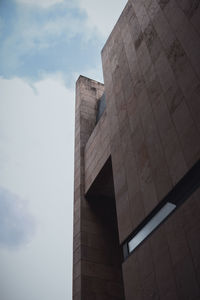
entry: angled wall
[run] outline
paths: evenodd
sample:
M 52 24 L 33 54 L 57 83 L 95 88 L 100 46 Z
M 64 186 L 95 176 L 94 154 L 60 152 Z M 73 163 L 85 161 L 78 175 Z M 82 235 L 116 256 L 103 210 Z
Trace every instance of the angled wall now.
M 129 0 L 102 51 L 102 57 L 105 86 L 81 76 L 77 81 L 76 102 L 75 161 L 74 230 L 74 300 L 103 300 L 107 299 L 146 300 L 154 299 L 167 300 L 200 300 L 200 179 L 200 20 L 200 2 L 195 0 Z M 171 194 L 173 199 L 171 203 L 175 210 L 150 235 L 131 251 L 126 247 L 129 243 L 159 211 L 166 199 L 170 200 Z M 106 97 L 106 109 L 96 125 L 96 119 L 99 100 L 104 92 Z M 123 247 L 124 257 L 120 258 Z M 197 173 L 192 172 L 197 165 Z M 177 198 L 181 204 L 176 204 Z
M 179 181 L 200 158 L 200 54 L 200 41 L 199 28 L 200 10 L 199 1 L 153 0 L 129 0 L 102 51 L 103 68 L 107 103 L 107 115 L 110 134 L 110 143 L 113 171 L 117 214 L 120 242 L 123 243 L 136 228 L 176 185 Z M 200 299 L 200 260 L 196 253 L 200 251 L 200 210 L 199 201 L 200 193 L 199 189 L 179 209 L 132 253 L 123 263 L 123 275 L 126 300 L 143 299 Z
M 86 193 L 104 165 L 110 155 L 110 142 L 108 126 L 107 121 L 107 115 L 105 110 L 104 113 L 95 127 L 86 145 L 85 150 L 85 155 L 84 160 L 85 158 L 85 193 Z
M 194 9 L 191 13 L 190 20 L 181 7 L 179 1 L 172 0 L 168 1 L 151 0 L 151 1 L 133 0 L 128 2 L 102 51 L 103 66 L 107 104 L 107 116 L 110 130 L 111 142 L 111 151 L 113 166 L 117 207 L 119 227 L 120 241 L 124 240 L 127 236 L 183 176 L 200 157 L 200 107 L 199 103 L 200 69 L 200 41 L 199 34 L 194 27 L 191 21 L 192 15 L 196 15 Z M 123 221 L 126 215 L 126 222 Z

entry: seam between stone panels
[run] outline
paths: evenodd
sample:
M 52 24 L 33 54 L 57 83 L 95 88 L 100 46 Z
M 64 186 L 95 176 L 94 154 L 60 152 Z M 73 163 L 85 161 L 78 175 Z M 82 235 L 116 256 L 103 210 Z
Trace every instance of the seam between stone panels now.
M 134 161 L 135 159 L 135 164 L 136 174 L 139 186 L 139 192 L 142 206 L 144 215 L 145 215 L 145 209 L 143 196 L 141 190 L 140 179 L 139 172 L 136 160 L 136 156 L 133 150 Z M 126 48 L 124 47 L 124 43 L 122 35 L 121 37 L 123 42 L 123 46 L 126 57 L 128 67 L 131 81 L 132 81 L 132 85 L 134 85 L 133 82 L 132 76 L 130 70 L 129 62 L 127 58 Z M 131 134 L 130 119 L 129 114 L 128 116 L 130 131 Z M 139 121 L 141 126 L 141 118 L 139 115 Z M 132 147 L 134 146 L 133 143 L 132 139 L 131 141 Z M 130 30 L 129 25 L 128 24 L 129 32 L 131 35 Z M 120 36 L 121 34 L 120 28 L 119 26 Z M 131 4 L 133 8 L 133 4 L 131 2 Z M 132 34 L 131 36 L 131 41 L 132 39 Z M 132 224 L 134 226 L 135 228 L 135 224 Z M 126 106 L 127 108 L 127 103 Z M 132 220 L 132 218 L 130 219 Z M 132 221 L 130 222 L 132 223 Z M 134 11 L 134 8 L 133 9 Z M 136 53 L 135 54 L 136 56 Z M 138 64 L 137 65 L 138 67 Z M 143 129 L 142 130 L 143 132 Z
M 165 232 L 166 242 L 169 255 L 169 257 L 171 264 L 172 272 L 176 288 L 176 293 L 177 297 L 179 296 L 179 292 L 178 285 L 175 272 L 174 273 L 173 266 L 172 255 L 169 245 L 169 241 L 168 234 L 166 232 L 165 224 L 163 224 L 163 229 Z
M 130 196 L 128 194 L 128 186 L 127 175 L 126 170 L 123 164 L 122 168 L 123 166 L 125 177 L 125 179 L 127 190 L 128 203 L 129 209 L 129 218 L 131 225 L 133 225 L 132 222 L 131 213 L 130 215 L 131 210 L 130 201 Z M 120 140 L 122 140 L 121 134 L 120 131 L 120 126 L 119 128 L 119 132 Z M 124 151 L 121 151 L 123 156 L 123 162 L 124 160 L 125 155 Z M 119 118 L 117 114 L 118 125 L 119 123 Z M 116 99 L 116 95 L 114 90 L 115 99 Z M 126 112 L 127 114 L 127 110 L 126 108 Z M 112 80 L 113 82 L 113 79 Z
M 187 234 L 184 228 L 183 229 L 183 230 L 185 237 L 187 247 L 190 254 L 191 260 L 192 260 L 193 268 L 195 276 L 197 286 L 199 286 L 199 281 L 198 277 L 197 268 L 194 262 L 194 259 L 192 251 L 190 245 L 188 241 Z M 195 195 L 194 195 L 196 191 L 190 196 L 195 199 Z M 189 199 L 192 200 L 194 199 Z M 199 291 L 200 293 L 200 290 Z
M 158 135 L 160 142 L 161 147 L 163 152 L 164 158 L 165 156 L 165 161 L 168 173 L 172 186 L 174 185 L 173 178 L 172 178 L 169 166 L 168 161 L 166 154 L 165 147 L 164 147 L 160 132 L 160 130 L 158 130 Z M 170 113 L 169 114 L 169 118 L 173 125 L 173 129 L 175 129 L 176 136 L 178 140 L 178 143 L 184 159 L 185 163 L 185 165 L 187 165 L 185 159 L 182 147 L 182 145 L 179 139 L 179 136 L 176 129 L 175 125 L 171 116 Z M 148 12 L 145 7 L 144 8 L 149 19 L 151 24 L 155 31 L 157 35 L 157 37 L 162 47 L 162 51 L 166 58 L 165 50 L 164 46 L 157 33 L 157 31 L 155 27 L 154 26 L 153 22 L 152 22 Z M 158 79 L 160 85 L 161 91 L 162 92 L 161 95 L 164 102 L 165 97 L 164 96 L 164 92 L 162 86 L 160 82 L 160 78 L 157 73 L 157 71 L 154 64 L 152 64 L 153 71 L 155 72 L 156 76 Z M 157 124 L 157 119 L 156 119 L 154 110 L 152 106 L 152 102 L 150 100 L 150 104 L 152 111 L 153 116 L 156 126 Z M 166 102 L 165 102 L 168 113 L 169 112 L 169 108 Z M 150 58 L 151 56 L 148 48 L 147 46 L 147 51 L 149 52 Z M 161 12 L 164 16 L 162 9 Z M 171 70 L 171 66 L 169 64 L 169 66 Z M 164 15 L 165 19 L 167 18 Z M 167 23 L 169 22 L 166 19 Z M 146 86 L 146 82 L 144 81 L 145 82 L 145 86 Z M 157 128 L 159 128 L 158 126 Z M 146 45 L 146 42 L 145 43 Z
M 130 199 L 128 195 L 127 193 L 128 198 L 129 214 L 129 220 L 132 225 L 132 221 L 130 211 L 131 211 L 130 208 Z M 112 85 L 112 90 L 114 95 L 114 99 L 116 99 L 116 95 L 114 90 L 113 87 L 113 76 L 111 73 Z M 125 176 L 125 180 L 127 188 L 128 190 L 127 177 L 127 176 L 124 166 L 122 166 L 124 170 Z M 110 55 L 110 51 L 108 49 L 108 57 L 109 65 L 111 65 L 109 55 Z M 116 116 L 118 123 L 119 125 L 119 120 L 118 113 Z M 121 139 L 121 134 L 119 133 L 120 141 Z M 114 104 L 115 106 L 116 109 L 116 104 Z M 123 156 L 125 155 L 122 152 Z M 111 69 L 112 71 L 112 66 Z
M 196 128 L 198 133 L 200 134 L 200 131 L 193 116 L 193 114 L 190 107 L 189 107 L 187 98 L 182 91 L 182 87 L 181 87 L 173 70 L 172 69 L 171 65 L 169 63 L 169 66 L 173 74 L 174 81 L 176 82 L 177 87 L 179 87 L 182 94 L 184 98 L 183 100 L 188 109 L 189 113 L 190 111 L 190 116 Z M 178 38 L 177 39 L 180 43 L 187 57 L 188 62 L 197 78 L 198 80 L 199 78 L 199 77 L 192 65 L 191 61 L 188 56 L 183 47 L 178 36 L 173 29 L 164 11 L 161 8 L 161 14 L 162 12 L 163 16 L 169 27 L 173 33 L 174 37 Z M 187 162 L 186 162 L 184 153 L 182 148 L 182 144 L 180 140 L 179 135 L 176 129 L 176 127 L 170 114 L 169 114 L 172 122 L 176 131 L 177 136 L 179 141 L 179 145 L 181 146 L 181 150 L 185 161 L 186 166 L 188 166 Z M 159 40 L 162 46 L 164 56 L 167 58 L 165 48 L 162 41 L 161 41 L 159 36 L 157 34 L 157 37 Z M 157 73 L 157 71 L 154 65 L 153 64 L 153 68 L 160 82 L 160 79 Z M 147 14 L 150 20 L 151 20 L 151 19 L 148 12 L 145 7 L 145 9 Z M 156 33 L 157 33 L 157 31 L 152 22 L 152 20 L 151 23 Z M 161 87 L 161 88 L 163 92 L 162 84 Z M 169 111 L 168 103 L 167 106 L 167 107 Z M 163 96 L 165 99 L 164 95 L 163 93 Z M 178 3 L 177 6 L 179 6 Z M 187 18 L 186 15 L 185 18 Z M 179 8 L 182 10 L 180 7 Z
M 186 166 L 188 167 L 185 156 L 183 150 L 182 144 L 180 140 L 180 138 L 175 125 L 173 119 L 170 114 L 168 105 L 166 102 L 166 106 L 167 108 L 169 113 L 169 117 L 173 126 L 173 128 L 174 130 L 178 141 L 179 147 L 182 153 L 184 159 L 185 165 Z M 166 156 L 166 152 L 164 149 L 163 141 L 162 141 L 159 130 L 158 129 L 158 133 L 161 140 L 161 144 L 163 149 L 166 162 L 169 174 L 172 181 L 172 185 L 174 185 L 173 179 L 171 176 L 170 167 L 169 169 L 168 161 Z M 159 81 L 159 83 L 161 87 L 162 93 L 162 97 L 165 99 L 163 88 L 160 82 L 160 78 L 157 73 L 157 71 L 154 65 L 152 65 L 152 67 Z M 169 68 L 170 68 L 173 74 L 173 76 L 177 86 L 178 87 L 181 89 L 181 92 L 183 95 L 182 90 L 179 85 L 170 64 L 169 63 Z M 158 35 L 157 36 L 162 46 L 163 54 L 167 60 L 165 49 L 163 44 Z M 163 10 L 161 10 L 161 12 L 166 20 L 166 21 L 170 27 L 168 20 L 164 14 Z M 155 28 L 153 23 L 151 22 L 153 27 L 157 34 L 157 30 Z M 147 14 L 150 20 L 151 20 L 147 11 L 146 12 Z M 147 48 L 148 52 L 150 51 Z M 154 115 L 154 111 L 153 110 L 153 115 Z M 151 105 L 152 107 L 152 103 L 150 103 Z M 154 116 L 155 120 L 156 120 L 155 116 Z M 183 100 L 184 102 L 186 101 L 184 100 Z M 151 57 L 150 53 L 149 54 Z M 184 97 L 185 99 L 185 97 L 183 94 Z M 156 123 L 157 125 L 157 120 Z M 146 8 L 145 9 L 146 11 Z
M 156 285 L 158 290 L 159 298 L 160 300 L 161 294 L 160 296 L 159 284 L 158 286 L 159 279 L 157 275 L 156 269 L 155 265 L 156 267 L 156 263 L 154 259 L 154 254 L 152 248 L 151 242 L 149 242 L 150 251 L 151 251 L 152 262 L 154 270 L 154 273 Z
M 159 202 L 158 197 L 158 193 L 156 185 L 154 181 L 155 181 L 152 173 L 153 168 L 152 167 L 152 163 L 149 155 L 149 151 L 147 146 L 146 147 L 146 148 L 148 155 L 148 160 L 150 165 L 150 169 L 151 175 L 153 180 L 152 181 L 155 191 L 157 203 Z M 144 129 L 143 124 L 141 118 L 141 113 L 139 110 L 139 119 L 140 125 L 142 129 L 144 139 L 145 143 L 145 146 L 146 144 L 147 145 L 146 138 Z M 144 77 L 140 67 L 139 63 L 137 63 L 137 66 L 141 75 L 144 81 Z M 138 19 L 136 14 L 135 13 L 135 18 L 136 18 L 139 25 L 140 26 Z M 145 92 L 148 96 L 146 85 L 145 86 Z M 137 51 L 135 51 L 136 58 L 138 56 L 137 53 Z M 134 6 L 133 9 L 134 11 Z M 145 45 L 146 47 L 146 42 Z M 133 7 L 133 4 L 132 5 Z M 130 32 L 130 29 L 129 30 Z M 148 52 L 149 54 L 149 51 Z M 140 179 L 139 180 L 140 182 Z M 144 204 L 144 201 L 143 202 Z M 145 213 L 145 210 L 144 211 Z
M 193 66 L 193 62 L 192 64 L 191 60 L 188 55 L 182 43 L 179 38 L 178 33 L 177 35 L 176 29 L 175 31 L 172 25 L 170 21 L 169 23 L 169 19 L 166 14 L 164 10 L 162 10 L 162 12 L 165 18 L 166 19 L 171 30 L 171 32 L 173 32 L 176 37 L 180 42 L 183 49 L 186 54 L 190 64 L 194 72 L 199 80 L 200 80 L 200 76 L 199 78 L 200 75 L 196 73 L 196 71 Z M 196 34 L 196 31 L 194 27 L 188 19 L 183 11 L 176 2 L 177 7 L 179 8 L 184 16 L 185 19 L 189 22 L 191 26 L 195 31 Z
M 192 17 L 191 19 L 188 18 L 186 14 L 183 10 L 178 1 L 177 3 L 177 0 L 175 0 L 177 5 L 181 10 L 190 23 L 193 28 L 199 36 L 200 38 L 200 34 L 199 31 L 197 31 L 196 27 L 194 25 L 191 21 Z

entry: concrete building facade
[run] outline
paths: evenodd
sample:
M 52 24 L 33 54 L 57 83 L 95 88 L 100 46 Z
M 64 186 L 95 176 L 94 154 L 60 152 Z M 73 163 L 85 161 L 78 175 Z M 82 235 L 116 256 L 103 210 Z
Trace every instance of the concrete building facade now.
M 102 59 L 104 79 L 104 85 L 80 75 L 76 85 L 75 144 L 74 211 L 73 300 L 138 300 L 143 299 L 177 300 L 200 300 L 200 80 L 200 2 L 196 0 L 129 0 L 102 51 Z

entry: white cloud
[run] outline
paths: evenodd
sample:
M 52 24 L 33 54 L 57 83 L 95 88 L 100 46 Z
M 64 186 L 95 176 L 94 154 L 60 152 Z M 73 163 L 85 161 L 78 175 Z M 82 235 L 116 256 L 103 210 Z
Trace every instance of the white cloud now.
M 56 4 L 59 4 L 64 2 L 64 0 L 16 0 L 16 2 L 19 2 L 17 3 L 33 6 L 39 6 L 43 8 L 48 8 Z
M 21 46 L 20 50 L 26 53 L 32 49 L 46 48 L 52 46 L 52 43 L 58 42 L 58 38 L 64 34 L 67 42 L 78 34 L 82 34 L 83 40 L 89 40 L 92 36 L 98 38 L 99 33 L 105 38 L 110 34 L 115 24 L 127 1 L 128 0 L 121 0 L 116 2 L 115 0 L 106 1 L 104 0 L 100 1 L 88 0 L 75 0 L 72 6 L 69 1 L 59 0 L 48 0 L 44 1 L 38 0 L 17 0 L 44 5 L 44 3 L 52 3 L 56 2 L 59 3 L 62 1 L 63 5 L 63 10 L 65 13 L 63 16 L 55 14 L 53 18 L 46 18 L 44 17 L 43 22 L 39 22 L 31 17 L 32 12 L 30 11 L 21 12 L 20 22 L 16 25 L 16 29 L 11 40 L 15 39 L 15 44 Z M 84 19 L 80 17 L 79 10 L 83 12 L 88 16 Z M 77 15 L 69 9 L 73 6 L 77 11 Z M 20 45 L 19 40 L 21 40 Z
M 34 232 L 34 221 L 33 217 L 29 213 L 27 209 L 27 202 L 23 201 L 16 195 L 5 189 L 0 188 L 0 247 L 11 249 L 15 249 L 20 246 L 21 246 L 25 243 L 28 243 Z
M 0 184 L 6 189 L 28 201 L 30 213 L 35 217 L 38 229 L 31 242 L 18 251 L 11 253 L 5 250 L 0 249 L 0 299 L 7 300 L 20 300 L 24 299 L 35 300 L 41 299 L 56 300 L 71 299 L 72 272 L 72 231 L 73 173 L 74 131 L 74 91 L 67 89 L 64 83 L 66 79 L 60 72 L 48 75 L 44 73 L 40 74 L 42 79 L 31 85 L 19 78 L 15 78 L 8 80 L 0 78 L 0 91 L 1 95 L 0 112 Z M 47 50 L 55 41 L 59 43 L 59 38 L 64 35 L 67 42 L 79 33 L 84 41 L 92 37 L 99 38 L 99 33 L 104 39 L 110 33 L 125 4 L 124 0 L 118 1 L 114 0 L 106 1 L 77 0 L 71 1 L 72 5 L 77 8 L 77 12 L 71 15 L 69 7 L 70 1 L 52 0 L 16 0 L 20 6 L 17 10 L 20 14 L 19 21 L 15 23 L 15 30 L 1 46 L 1 61 L 6 61 L 5 68 L 11 68 L 19 66 L 23 61 L 23 56 L 43 48 Z M 34 8 L 53 8 L 55 3 L 61 4 L 66 14 L 52 14 L 52 19 L 45 16 L 38 21 L 32 14 Z M 100 69 L 89 69 L 85 75 L 101 81 Z M 87 14 L 88 18 L 81 18 L 79 9 Z M 65 74 L 66 78 L 72 74 Z
M 122 0 L 118 1 L 114 0 L 104 0 L 100 1 L 88 0 L 79 0 L 79 4 L 81 9 L 87 13 L 88 18 L 87 22 L 89 27 L 95 27 L 102 36 L 107 37 L 111 32 L 124 7 L 127 2 L 127 0 Z
M 74 91 L 67 89 L 60 73 L 45 78 L 33 84 L 33 88 L 27 83 L 19 78 L 8 80 L 0 78 L 1 101 L 0 106 L 0 146 L 2 155 L 0 159 L 0 183 L 2 187 L 17 195 L 21 198 L 28 201 L 30 213 L 34 216 L 37 227 L 37 231 L 30 243 L 21 247 L 18 251 L 12 252 L 0 249 L 0 299 L 7 300 L 19 300 L 24 299 L 35 300 L 40 299 L 59 300 L 71 299 L 72 271 L 72 255 L 73 181 L 74 114 Z
M 8 51 L 13 51 L 13 47 L 15 47 L 15 52 L 11 55 L 15 57 L 15 53 L 19 54 L 21 56 L 30 52 L 31 51 L 37 51 L 42 48 L 52 47 L 54 44 L 59 42 L 59 38 L 64 34 L 66 41 L 68 41 L 75 36 L 75 35 L 84 31 L 84 25 L 82 21 L 78 18 L 74 17 L 66 12 L 65 16 L 54 16 L 53 20 L 47 18 L 42 22 L 37 22 L 37 20 L 31 18 L 30 12 L 25 15 L 21 14 L 21 19 L 15 24 L 15 29 L 11 35 L 7 37 L 2 46 L 2 53 L 8 56 Z
M 90 36 L 92 32 L 87 32 L 86 25 L 82 19 L 75 17 L 70 14 L 66 12 L 65 16 L 58 16 L 51 20 L 50 19 L 46 20 L 43 24 L 39 24 L 34 21 L 30 24 L 27 19 L 27 25 L 24 29 L 23 22 L 20 26 L 21 30 L 17 32 L 20 32 L 20 39 L 22 39 L 23 48 L 27 53 L 27 50 L 31 50 L 51 47 L 55 44 L 60 42 L 59 38 L 64 35 L 66 42 L 68 42 L 74 37 L 78 34 L 82 34 L 86 37 Z
M 114 0 L 107 1 L 81 0 L 75 0 L 72 5 L 70 1 L 64 1 L 60 3 L 59 0 L 57 4 L 61 4 L 63 13 L 61 15 L 60 10 L 55 9 L 55 13 L 48 15 L 46 10 L 42 12 L 43 16 L 42 19 L 40 10 L 36 10 L 40 15 L 39 19 L 35 17 L 37 14 L 35 10 L 24 5 L 19 7 L 17 11 L 19 15 L 12 33 L 6 37 L 1 46 L 0 54 L 1 60 L 1 69 L 5 74 L 14 72 L 23 68 L 24 56 L 35 55 L 39 54 L 41 49 L 45 49 L 45 51 L 56 46 L 65 44 L 67 48 L 72 38 L 79 36 L 80 46 L 83 47 L 84 43 L 88 43 L 92 38 L 101 41 L 106 40 L 119 16 L 127 0 L 116 1 Z M 46 1 L 38 1 L 34 1 L 34 3 L 44 5 L 44 3 L 53 3 L 57 0 Z M 31 0 L 17 0 L 33 3 Z
M 45 49 L 46 51 L 50 48 L 64 44 L 67 46 L 71 39 L 78 35 L 80 36 L 80 43 L 81 45 L 81 40 L 87 42 L 93 35 L 93 28 L 87 26 L 87 22 L 78 14 L 74 14 L 70 9 L 68 3 L 64 3 L 62 15 L 58 12 L 51 16 L 44 14 L 42 19 L 38 20 L 33 13 L 32 9 L 24 9 L 18 10 L 19 15 L 12 32 L 7 36 L 6 36 L 0 48 L 1 68 L 5 73 L 9 71 L 12 72 L 23 66 L 23 56 L 35 55 L 40 53 L 40 50 Z M 0 22 L 0 32 L 1 30 L 1 20 Z

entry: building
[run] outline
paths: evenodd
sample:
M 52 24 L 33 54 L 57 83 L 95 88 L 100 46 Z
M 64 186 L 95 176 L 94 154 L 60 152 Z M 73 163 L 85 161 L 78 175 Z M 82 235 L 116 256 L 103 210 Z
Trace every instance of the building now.
M 74 210 L 73 300 L 147 300 L 153 299 L 168 300 L 200 300 L 200 143 L 200 1 L 190 0 L 133 0 L 128 2 L 104 47 L 102 53 L 104 84 L 79 76 L 76 87 L 75 156 Z

